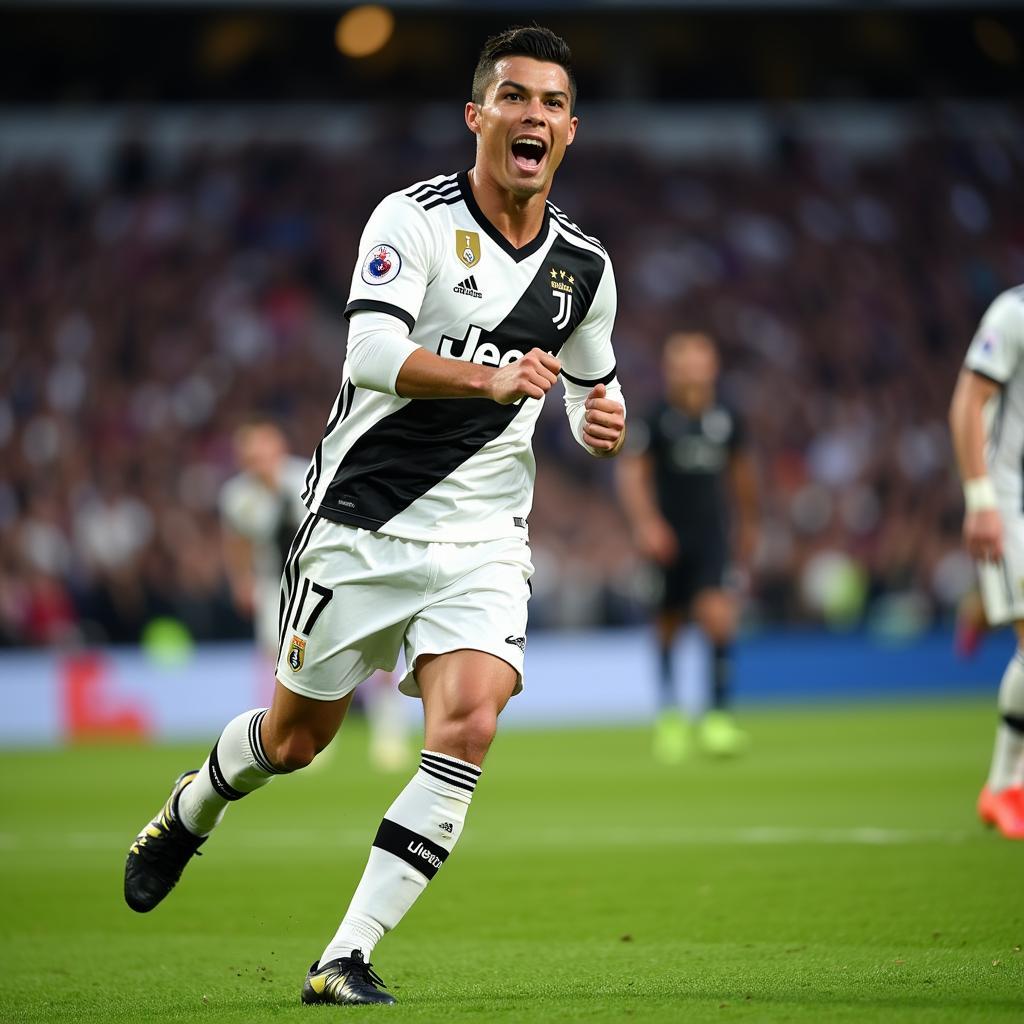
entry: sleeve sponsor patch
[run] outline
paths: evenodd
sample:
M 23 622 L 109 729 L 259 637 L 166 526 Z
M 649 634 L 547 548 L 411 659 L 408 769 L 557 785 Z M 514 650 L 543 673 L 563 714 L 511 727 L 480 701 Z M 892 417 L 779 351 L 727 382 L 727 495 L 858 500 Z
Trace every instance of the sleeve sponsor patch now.
M 361 277 L 365 283 L 376 286 L 388 283 L 396 278 L 400 272 L 402 264 L 401 256 L 395 248 L 386 244 L 381 244 L 373 247 L 363 260 L 361 266 Z
M 999 336 L 990 330 L 984 333 L 979 340 L 979 353 L 986 356 L 994 356 L 999 342 Z

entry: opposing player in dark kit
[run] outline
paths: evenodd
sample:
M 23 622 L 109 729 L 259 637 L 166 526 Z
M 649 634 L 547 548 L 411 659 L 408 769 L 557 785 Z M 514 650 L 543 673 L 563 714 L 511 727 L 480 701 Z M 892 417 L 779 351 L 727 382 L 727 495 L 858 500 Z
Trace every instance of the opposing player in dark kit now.
M 531 563 L 527 532 L 534 474 L 531 439 L 543 398 L 561 374 L 569 423 L 577 441 L 596 457 L 617 454 L 625 436 L 625 413 L 610 340 L 617 298 L 608 254 L 547 200 L 553 176 L 576 132 L 575 89 L 568 46 L 550 31 L 536 28 L 514 29 L 488 41 L 479 59 L 464 119 L 476 139 L 476 162 L 470 171 L 432 178 L 384 198 L 364 228 L 347 311 L 351 326 L 341 389 L 306 476 L 305 499 L 309 514 L 297 533 L 283 574 L 277 688 L 270 708 L 247 711 L 227 725 L 202 768 L 182 774 L 163 809 L 142 831 L 128 854 L 124 891 L 131 907 L 147 912 L 167 894 L 228 805 L 284 773 L 303 768 L 329 743 L 343 720 L 354 687 L 375 669 L 393 670 L 402 647 L 410 669 L 400 688 L 424 702 L 425 745 L 419 770 L 384 815 L 362 877 L 336 934 L 309 970 L 301 995 L 306 1003 L 392 1003 L 367 961 L 383 934 L 395 926 L 446 861 L 460 835 L 501 710 L 522 685 Z
M 757 497 L 755 476 L 739 416 L 716 398 L 719 359 L 712 339 L 701 333 L 676 333 L 667 340 L 664 352 L 666 398 L 642 421 L 634 422 L 629 449 L 618 467 L 619 493 L 641 552 L 662 569 L 664 585 L 655 622 L 659 652 L 659 696 L 661 708 L 654 734 L 654 756 L 671 764 L 685 756 L 690 746 L 690 726 L 677 708 L 672 650 L 679 628 L 690 618 L 701 628 L 710 643 L 712 670 L 710 707 L 698 725 L 699 740 L 708 753 L 734 756 L 747 746 L 747 735 L 736 725 L 730 710 L 731 648 L 737 626 L 738 602 L 734 589 L 727 585 L 728 569 L 737 562 L 748 569 L 756 543 Z

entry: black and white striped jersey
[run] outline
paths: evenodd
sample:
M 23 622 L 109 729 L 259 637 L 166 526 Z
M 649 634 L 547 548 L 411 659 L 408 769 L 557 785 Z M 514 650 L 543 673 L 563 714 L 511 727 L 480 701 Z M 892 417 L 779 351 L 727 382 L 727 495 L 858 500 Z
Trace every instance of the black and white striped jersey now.
M 346 317 L 364 310 L 390 313 L 408 326 L 413 343 L 445 357 L 494 366 L 509 364 L 536 346 L 559 356 L 567 382 L 589 389 L 599 381 L 617 387 L 611 336 L 616 306 L 615 280 L 606 251 L 549 202 L 538 237 L 516 250 L 484 216 L 473 197 L 466 172 L 434 178 L 385 198 L 372 214 L 362 236 Z M 485 399 L 410 400 L 352 385 L 346 363 L 341 389 L 308 470 L 304 499 L 311 510 L 333 521 L 416 540 L 477 541 L 524 534 L 532 499 L 534 468 L 531 440 L 542 402 L 528 399 L 506 407 Z
M 992 303 L 983 317 L 965 358 L 965 367 L 1001 385 L 1001 392 L 987 403 L 985 410 L 986 456 L 990 476 L 1003 505 L 1019 512 L 1024 506 L 1024 482 L 1022 476 L 1024 461 L 1024 285 L 1002 292 Z

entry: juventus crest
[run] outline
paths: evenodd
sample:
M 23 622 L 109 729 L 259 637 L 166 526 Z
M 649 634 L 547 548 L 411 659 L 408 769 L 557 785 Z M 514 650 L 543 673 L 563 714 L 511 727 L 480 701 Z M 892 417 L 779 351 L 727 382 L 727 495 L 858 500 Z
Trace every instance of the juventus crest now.
M 569 323 L 571 319 L 573 299 L 573 287 L 575 283 L 575 276 L 563 269 L 551 268 L 550 273 L 552 293 L 557 303 L 557 311 L 551 319 L 557 330 L 563 330 Z

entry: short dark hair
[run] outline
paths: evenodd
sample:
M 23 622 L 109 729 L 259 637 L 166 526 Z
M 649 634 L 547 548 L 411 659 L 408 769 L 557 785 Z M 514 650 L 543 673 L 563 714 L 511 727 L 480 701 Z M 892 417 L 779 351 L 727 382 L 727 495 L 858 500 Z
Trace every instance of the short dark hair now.
M 577 87 L 572 65 L 572 53 L 566 41 L 547 28 L 535 24 L 531 26 L 515 26 L 487 39 L 481 51 L 473 77 L 472 92 L 472 101 L 477 104 L 483 103 L 486 91 L 494 75 L 497 63 L 505 57 L 514 56 L 523 56 L 560 65 L 567 72 L 570 94 L 570 111 L 575 109 Z

